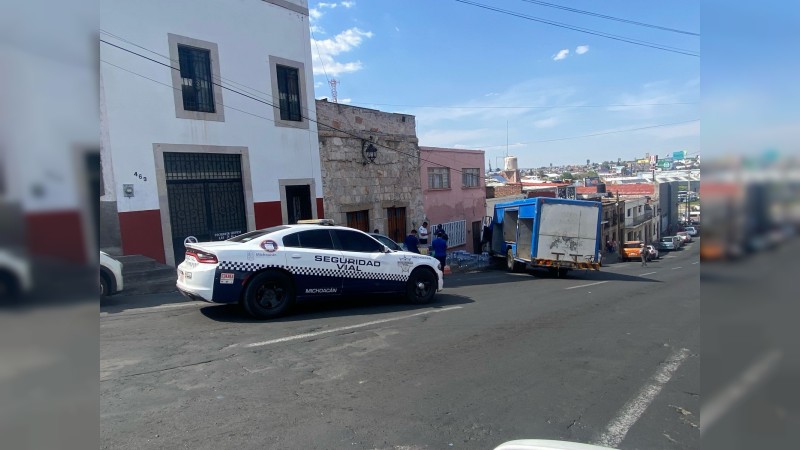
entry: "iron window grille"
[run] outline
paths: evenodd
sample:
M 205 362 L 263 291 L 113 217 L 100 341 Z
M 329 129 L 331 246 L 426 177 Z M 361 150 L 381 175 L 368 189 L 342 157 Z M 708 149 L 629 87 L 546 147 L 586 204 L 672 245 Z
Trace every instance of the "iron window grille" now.
M 179 59 L 183 104 L 184 110 L 211 113 L 215 113 L 215 107 L 213 95 L 213 81 L 211 73 L 211 67 L 210 50 L 182 45 L 178 45 Z
M 299 73 L 297 68 L 278 65 L 277 70 L 279 97 L 280 116 L 281 120 L 298 121 L 302 121 L 301 111 L 299 77 Z
M 436 167 L 434 168 L 428 168 L 428 185 L 429 189 L 449 189 L 450 185 L 449 168 Z
M 463 187 L 478 187 L 479 183 L 480 169 L 476 168 L 464 168 L 462 174 L 462 179 Z

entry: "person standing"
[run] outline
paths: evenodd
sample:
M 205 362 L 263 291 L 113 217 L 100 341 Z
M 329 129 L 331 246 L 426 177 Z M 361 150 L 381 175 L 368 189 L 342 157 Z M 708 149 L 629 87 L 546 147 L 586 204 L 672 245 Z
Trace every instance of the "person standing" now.
M 428 243 L 429 232 L 427 226 L 428 228 L 428 222 L 424 221 L 421 226 L 417 230 L 419 234 L 418 236 L 419 242 L 422 245 L 427 245 Z
M 417 230 L 411 230 L 410 234 L 405 238 L 404 243 L 406 247 L 407 251 L 419 254 L 420 252 L 418 245 L 421 243 L 417 237 Z
M 439 233 L 433 240 L 430 246 L 434 257 L 440 262 L 443 270 L 446 265 L 446 257 L 447 243 Z
M 647 259 L 649 252 L 649 250 L 643 245 L 645 244 L 641 244 L 640 253 L 641 260 L 642 264 L 643 267 L 647 267 Z
M 440 236 L 447 242 L 449 241 L 449 237 L 445 231 L 444 232 L 443 225 L 439 224 L 434 234 Z

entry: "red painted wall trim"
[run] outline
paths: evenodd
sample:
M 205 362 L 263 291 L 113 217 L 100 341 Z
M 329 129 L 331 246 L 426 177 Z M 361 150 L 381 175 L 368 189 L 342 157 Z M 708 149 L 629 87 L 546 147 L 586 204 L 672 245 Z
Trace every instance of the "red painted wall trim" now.
M 74 263 L 85 264 L 88 260 L 80 211 L 74 210 L 67 210 L 65 211 L 54 211 L 31 213 L 25 214 L 26 236 L 28 250 L 32 255 L 51 257 Z
M 282 221 L 281 202 L 279 201 L 272 201 L 270 202 L 264 202 L 254 203 L 255 225 L 257 229 L 265 228 L 282 224 L 283 220 Z
M 152 258 L 164 264 L 166 263 L 163 237 L 161 227 L 161 217 L 160 210 L 145 210 L 141 211 L 123 212 L 118 213 L 119 219 L 123 254 L 127 255 L 138 254 Z
M 316 199 L 317 211 L 317 217 L 320 219 L 325 218 L 324 211 L 324 202 L 323 198 L 318 198 Z

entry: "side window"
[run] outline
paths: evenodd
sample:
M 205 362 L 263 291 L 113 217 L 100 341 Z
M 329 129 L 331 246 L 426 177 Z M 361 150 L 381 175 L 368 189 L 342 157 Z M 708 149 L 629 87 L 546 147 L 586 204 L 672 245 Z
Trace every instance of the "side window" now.
M 318 230 L 313 230 L 303 231 L 298 233 L 300 247 L 304 248 L 321 249 L 335 249 L 331 237 L 330 230 L 326 229 L 320 229 Z
M 367 235 L 355 231 L 339 230 L 335 230 L 342 251 L 361 252 L 365 253 L 380 252 L 384 250 L 381 244 Z
M 300 233 L 295 233 L 283 237 L 283 243 L 284 247 L 300 247 L 299 234 Z

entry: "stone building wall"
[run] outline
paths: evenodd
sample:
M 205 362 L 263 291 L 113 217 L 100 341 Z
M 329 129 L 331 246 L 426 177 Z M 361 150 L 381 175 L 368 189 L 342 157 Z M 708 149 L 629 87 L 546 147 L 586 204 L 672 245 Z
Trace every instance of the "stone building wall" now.
M 425 220 L 420 179 L 420 156 L 414 116 L 390 113 L 369 109 L 332 103 L 325 100 L 317 100 L 316 107 L 319 124 L 318 129 L 325 213 L 326 218 L 332 219 L 338 224 L 347 225 L 347 212 L 369 210 L 369 232 L 375 229 L 396 239 L 392 230 L 388 229 L 387 208 L 405 208 L 406 220 L 404 234 L 417 227 Z M 371 142 L 378 148 L 374 162 L 368 162 L 361 151 Z M 335 130 L 324 125 L 329 123 Z

